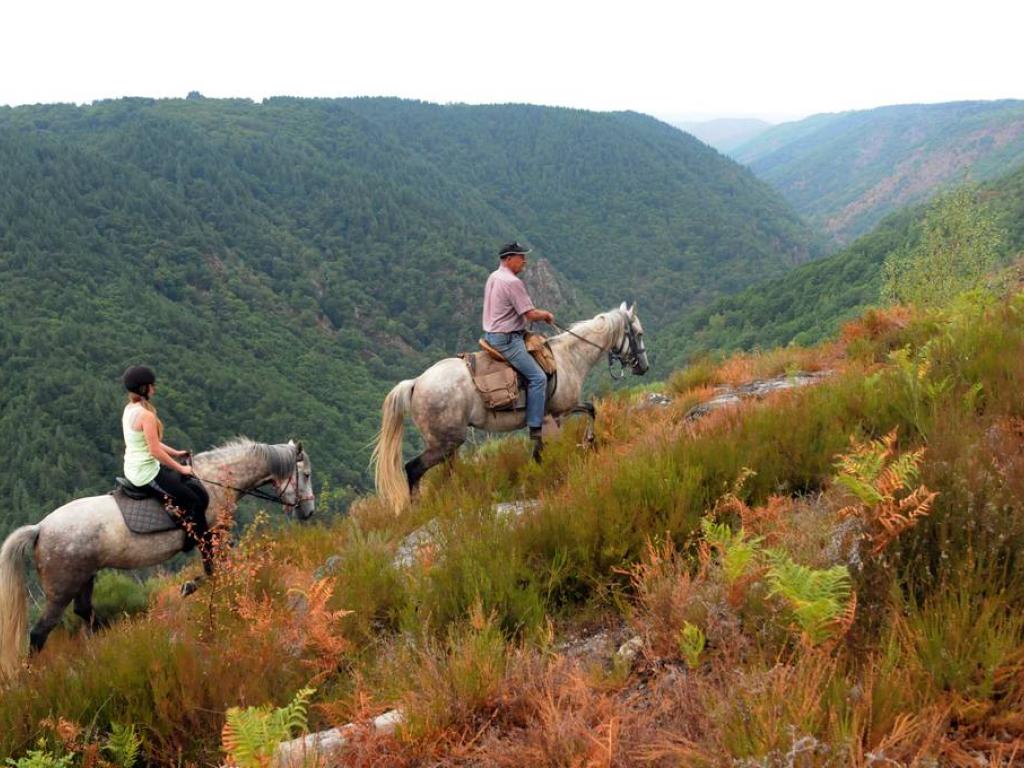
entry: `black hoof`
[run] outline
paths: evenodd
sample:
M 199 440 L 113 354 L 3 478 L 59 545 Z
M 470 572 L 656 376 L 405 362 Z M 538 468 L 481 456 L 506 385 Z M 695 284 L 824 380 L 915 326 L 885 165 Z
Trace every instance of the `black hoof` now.
M 180 588 L 180 593 L 183 598 L 189 596 L 198 590 L 199 584 L 193 579 L 182 584 Z

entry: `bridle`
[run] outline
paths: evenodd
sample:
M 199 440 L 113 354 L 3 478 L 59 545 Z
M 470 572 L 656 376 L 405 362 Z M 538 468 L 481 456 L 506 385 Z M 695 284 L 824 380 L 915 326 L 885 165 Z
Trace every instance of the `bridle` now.
M 627 365 L 635 372 L 639 372 L 641 365 L 641 357 L 646 353 L 642 338 L 635 331 L 631 320 L 627 315 L 625 326 L 625 332 L 618 348 L 608 352 L 609 375 L 616 380 L 624 378 Z M 613 365 L 616 361 L 620 363 L 619 376 L 615 375 Z
M 608 368 L 610 377 L 614 380 L 622 379 L 625 375 L 625 368 L 629 365 L 635 372 L 639 369 L 641 356 L 646 352 L 642 340 L 633 327 L 631 320 L 627 314 L 625 318 L 625 332 L 617 349 L 608 351 Z M 568 329 L 563 328 L 552 322 L 547 323 L 561 332 L 566 333 L 598 349 L 603 351 L 604 347 Z M 615 361 L 620 364 L 619 375 L 615 374 L 614 365 Z

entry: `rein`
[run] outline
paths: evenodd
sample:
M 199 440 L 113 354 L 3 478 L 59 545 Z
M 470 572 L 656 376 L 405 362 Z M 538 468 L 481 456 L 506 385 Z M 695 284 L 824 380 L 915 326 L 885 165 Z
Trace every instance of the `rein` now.
M 571 329 L 563 328 L 552 321 L 547 324 L 550 325 L 560 332 L 566 333 L 602 351 L 605 349 L 602 346 L 597 344 L 582 336 L 573 332 Z
M 287 506 L 279 494 L 276 496 L 256 488 L 252 490 L 247 490 L 201 477 L 193 471 L 193 475 L 204 484 L 209 484 L 234 491 L 240 495 L 246 495 Z M 290 484 L 291 480 L 289 480 L 285 487 Z
M 313 497 L 299 497 L 297 492 L 294 505 L 284 501 L 281 495 L 294 481 L 296 485 L 296 491 L 298 491 L 298 464 L 296 464 L 295 471 L 279 490 L 275 483 L 276 496 L 263 491 L 258 487 L 251 490 L 247 490 L 201 477 L 196 474 L 193 465 L 193 474 L 201 483 L 206 483 L 237 492 L 241 496 L 249 496 L 281 505 L 285 507 L 296 506 Z M 273 482 L 275 478 L 271 477 L 267 482 Z

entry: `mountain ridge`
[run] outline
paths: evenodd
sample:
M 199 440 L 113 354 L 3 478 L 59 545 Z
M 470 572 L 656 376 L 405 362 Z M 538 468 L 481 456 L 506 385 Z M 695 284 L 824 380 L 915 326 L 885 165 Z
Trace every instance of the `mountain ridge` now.
M 802 215 L 844 244 L 864 233 L 896 208 L 924 201 L 945 185 L 990 179 L 1024 163 L 1024 101 L 1010 99 L 995 101 L 973 101 L 926 104 L 893 105 L 867 110 L 819 114 L 800 121 L 775 126 L 736 150 L 732 155 L 781 192 Z

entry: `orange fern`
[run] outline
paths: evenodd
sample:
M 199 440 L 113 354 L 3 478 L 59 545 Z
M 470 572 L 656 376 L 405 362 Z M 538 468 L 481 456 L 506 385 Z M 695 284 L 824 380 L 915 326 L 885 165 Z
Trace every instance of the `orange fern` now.
M 903 533 L 917 524 L 920 518 L 929 514 L 937 494 L 921 483 L 915 487 L 925 452 L 924 448 L 908 453 L 900 453 L 897 448 L 897 430 L 893 429 L 881 439 L 861 443 L 851 438 L 852 451 L 838 458 L 836 465 L 839 472 L 835 480 L 856 495 L 858 503 L 842 508 L 839 513 L 840 517 L 856 517 L 862 520 L 865 530 L 864 537 L 870 542 L 872 555 L 877 555 Z

